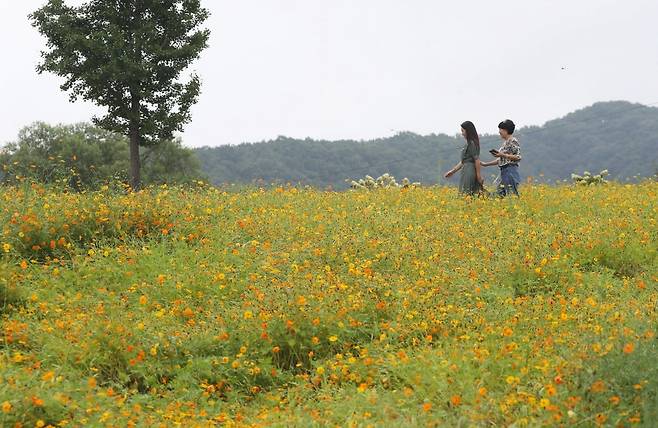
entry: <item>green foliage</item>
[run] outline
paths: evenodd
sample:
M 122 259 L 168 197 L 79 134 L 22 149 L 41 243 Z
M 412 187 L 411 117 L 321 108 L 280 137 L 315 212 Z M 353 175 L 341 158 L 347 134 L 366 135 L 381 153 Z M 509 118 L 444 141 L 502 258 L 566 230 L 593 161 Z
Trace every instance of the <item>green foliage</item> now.
M 658 366 L 656 362 L 658 358 L 658 341 L 654 339 L 645 342 L 637 348 L 627 348 L 628 353 L 618 350 L 612 352 L 595 361 L 588 367 L 579 373 L 574 382 L 579 388 L 583 398 L 577 411 L 590 414 L 607 415 L 614 412 L 614 408 L 618 406 L 628 406 L 638 410 L 628 415 L 644 426 L 654 426 L 658 416 Z M 619 416 L 617 420 L 609 420 L 610 425 L 619 425 L 625 420 Z M 601 392 L 591 386 L 599 381 Z
M 131 137 L 131 169 L 134 188 L 141 186 L 138 158 L 139 146 L 148 146 L 172 139 L 173 132 L 182 130 L 182 126 L 190 120 L 190 107 L 196 102 L 200 89 L 200 79 L 193 74 L 187 82 L 180 82 L 180 76 L 207 46 L 210 31 L 198 29 L 210 15 L 201 5 L 199 0 L 153 0 L 110 2 L 102 0 L 90 0 L 77 7 L 68 6 L 61 0 L 51 0 L 31 15 L 32 23 L 47 40 L 47 50 L 42 53 L 43 61 L 38 68 L 39 73 L 50 72 L 66 79 L 60 89 L 69 92 L 72 101 L 81 98 L 107 108 L 107 115 L 92 119 L 101 128 Z
M 641 273 L 655 268 L 658 264 L 656 262 L 658 254 L 656 249 L 646 249 L 640 242 L 626 242 L 622 237 L 615 240 L 611 240 L 599 242 L 595 244 L 584 247 L 575 248 L 573 252 L 574 259 L 581 265 L 583 270 L 587 271 L 608 270 L 615 276 L 623 278 L 633 277 Z
M 63 125 L 53 126 L 38 122 L 21 130 L 17 142 L 11 143 L 0 150 L 0 184 L 15 184 L 25 180 L 46 184 L 56 184 L 80 190 L 89 189 L 97 189 L 104 185 L 128 181 L 127 172 L 129 161 L 128 138 L 89 124 Z M 182 146 L 181 141 L 177 139 L 164 142 L 146 149 L 142 156 L 144 181 L 146 185 L 190 183 L 201 178 L 200 165 L 193 151 Z
M 44 123 L 36 123 L 20 130 L 17 142 L 8 144 L 0 153 L 0 162 L 3 168 L 2 181 L 5 184 L 15 183 L 23 178 L 29 178 L 40 183 L 62 183 L 83 187 L 92 187 L 109 180 L 125 180 L 128 163 L 128 147 L 126 138 L 87 124 L 49 126 Z
M 155 146 L 149 147 L 145 150 L 141 158 L 144 167 L 143 176 L 145 184 L 189 184 L 202 179 L 203 175 L 201 171 L 200 163 L 194 151 L 190 149 L 183 147 L 181 139 L 177 139 L 165 141 Z
M 554 294 L 563 292 L 568 286 L 572 279 L 566 272 L 570 272 L 571 268 L 571 263 L 567 260 L 562 259 L 554 260 L 549 260 L 545 258 L 539 263 L 536 266 L 527 262 L 514 264 L 507 275 L 501 280 L 503 284 L 513 289 L 516 296 L 531 296 L 543 294 Z
M 17 286 L 13 279 L 0 276 L 0 315 L 22 306 L 25 301 L 25 296 L 22 295 L 21 291 Z M 11 267 L 6 261 L 0 259 L 0 269 L 4 272 L 8 272 Z
M 464 145 L 461 136 L 433 135 L 422 136 L 409 132 L 402 132 L 392 137 L 365 141 L 343 140 L 339 141 L 303 140 L 282 137 L 266 142 L 198 149 L 203 169 L 213 183 L 274 183 L 287 182 L 342 189 L 350 186 L 344 180 L 349 177 L 377 176 L 387 172 L 395 176 L 409 177 L 411 181 L 433 184 L 443 182 L 441 176 L 446 169 L 458 162 L 460 148 Z M 515 134 L 520 141 L 523 159 L 520 168 L 522 176 L 545 182 L 569 180 L 573 171 L 610 169 L 610 177 L 620 180 L 648 177 L 655 173 L 658 160 L 655 148 L 658 144 L 658 109 L 625 102 L 605 102 L 577 111 L 559 119 L 547 122 L 544 126 L 520 128 Z M 501 147 L 500 138 L 496 135 L 483 135 L 481 139 L 482 160 L 489 160 L 488 150 Z M 497 124 L 477 124 L 479 129 L 495 133 Z M 498 174 L 497 168 L 484 168 L 483 173 L 485 178 Z

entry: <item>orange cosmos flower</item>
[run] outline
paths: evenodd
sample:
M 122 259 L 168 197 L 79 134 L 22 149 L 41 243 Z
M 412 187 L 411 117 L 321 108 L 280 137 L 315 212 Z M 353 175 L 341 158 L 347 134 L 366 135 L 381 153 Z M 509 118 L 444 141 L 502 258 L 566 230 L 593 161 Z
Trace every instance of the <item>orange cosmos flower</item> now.
M 601 425 L 605 423 L 607 420 L 607 416 L 603 414 L 599 413 L 600 414 L 597 414 L 595 419 L 597 424 Z
M 605 391 L 607 389 L 605 384 L 604 382 L 599 380 L 599 381 L 594 382 L 590 388 L 592 392 L 597 393 Z

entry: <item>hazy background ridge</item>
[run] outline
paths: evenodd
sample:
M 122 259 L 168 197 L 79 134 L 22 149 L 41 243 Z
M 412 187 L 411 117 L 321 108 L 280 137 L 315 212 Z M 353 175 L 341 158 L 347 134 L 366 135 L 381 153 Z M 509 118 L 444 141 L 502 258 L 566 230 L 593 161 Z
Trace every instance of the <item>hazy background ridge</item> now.
M 345 140 L 333 141 L 280 137 L 272 141 L 234 146 L 206 147 L 195 150 L 204 172 L 213 183 L 292 182 L 324 187 L 345 188 L 345 178 L 361 178 L 367 174 L 375 176 L 388 172 L 400 179 L 404 177 L 427 184 L 442 182 L 441 174 L 459 161 L 459 152 L 463 144 L 463 138 L 441 134 L 420 135 L 412 132 L 400 132 L 396 136 L 366 141 Z M 539 181 L 551 181 L 569 179 L 572 172 L 582 173 L 586 170 L 595 173 L 608 168 L 612 177 L 621 180 L 652 176 L 658 172 L 658 108 L 621 101 L 597 103 L 548 122 L 542 127 L 524 127 L 515 132 L 522 145 L 521 173 L 525 177 L 532 176 Z M 500 146 L 499 136 L 483 135 L 481 143 L 482 158 L 488 160 L 492 157 L 486 151 Z M 498 174 L 497 167 L 484 168 L 486 177 Z

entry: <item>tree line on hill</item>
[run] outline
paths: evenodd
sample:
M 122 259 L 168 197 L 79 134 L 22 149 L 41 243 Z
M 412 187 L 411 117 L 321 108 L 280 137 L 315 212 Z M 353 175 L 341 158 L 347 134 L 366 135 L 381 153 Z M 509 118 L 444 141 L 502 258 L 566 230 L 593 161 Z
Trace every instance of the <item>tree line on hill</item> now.
M 394 136 L 367 141 L 342 140 L 332 141 L 280 137 L 272 141 L 257 143 L 247 143 L 234 146 L 204 147 L 196 150 L 204 172 L 213 183 L 299 183 L 322 187 L 347 188 L 346 179 L 389 173 L 400 179 L 404 177 L 426 184 L 446 183 L 441 174 L 458 162 L 463 141 L 461 137 L 438 134 L 424 136 L 409 132 L 401 132 Z M 610 170 L 610 178 L 622 180 L 653 176 L 658 170 L 658 109 L 628 102 L 602 102 L 539 126 L 519 128 L 515 134 L 521 143 L 523 159 L 520 170 L 524 176 L 547 182 L 570 179 L 571 173 L 596 172 L 606 169 Z M 499 136 L 485 135 L 481 141 L 481 157 L 489 159 L 488 149 L 500 147 Z M 484 176 L 498 173 L 495 168 L 486 168 Z
M 425 185 L 443 183 L 442 173 L 457 162 L 463 141 L 460 137 L 442 134 L 423 136 L 410 132 L 402 132 L 392 137 L 366 141 L 327 141 L 281 137 L 269 142 L 192 149 L 184 147 L 180 139 L 166 140 L 143 150 L 140 157 L 143 165 L 142 177 L 145 184 L 190 183 L 199 180 L 208 180 L 214 184 L 254 184 L 263 185 L 287 183 L 344 189 L 348 187 L 346 180 L 389 173 L 400 179 L 405 177 Z M 516 134 L 522 145 L 522 175 L 541 181 L 552 182 L 569 179 L 574 172 L 609 170 L 611 179 L 623 180 L 652 176 L 658 172 L 658 109 L 624 102 L 599 103 L 538 127 L 520 128 Z M 0 183 L 11 184 L 27 177 L 46 184 L 66 180 L 70 186 L 81 189 L 94 188 L 113 181 L 129 182 L 130 158 L 128 137 L 87 124 L 53 126 L 44 123 L 36 123 L 21 130 L 17 140 L 0 149 Z M 488 159 L 488 150 L 500 146 L 498 136 L 484 135 L 481 141 L 481 156 Z M 486 168 L 485 178 L 497 173 L 496 168 Z

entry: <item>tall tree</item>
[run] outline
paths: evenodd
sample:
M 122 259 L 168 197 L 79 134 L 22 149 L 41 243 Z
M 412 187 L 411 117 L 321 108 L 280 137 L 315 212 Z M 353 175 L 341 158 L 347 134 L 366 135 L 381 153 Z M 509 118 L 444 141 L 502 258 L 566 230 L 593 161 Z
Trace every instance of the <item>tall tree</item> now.
M 200 28 L 209 16 L 209 12 L 201 7 L 200 0 L 91 0 L 77 7 L 67 6 L 63 0 L 49 0 L 47 4 L 30 15 L 32 23 L 47 40 L 47 50 L 41 53 L 43 60 L 36 70 L 40 73 L 47 71 L 66 78 L 61 90 L 69 92 L 72 101 L 82 98 L 107 108 L 106 116 L 93 118 L 94 123 L 107 130 L 120 133 L 129 137 L 132 186 L 136 191 L 141 186 L 139 146 L 154 146 L 160 141 L 172 139 L 174 131 L 179 131 L 190 119 L 190 108 L 197 100 L 200 90 L 200 79 L 193 73 L 186 82 L 180 80 L 181 75 L 207 46 L 210 31 Z

